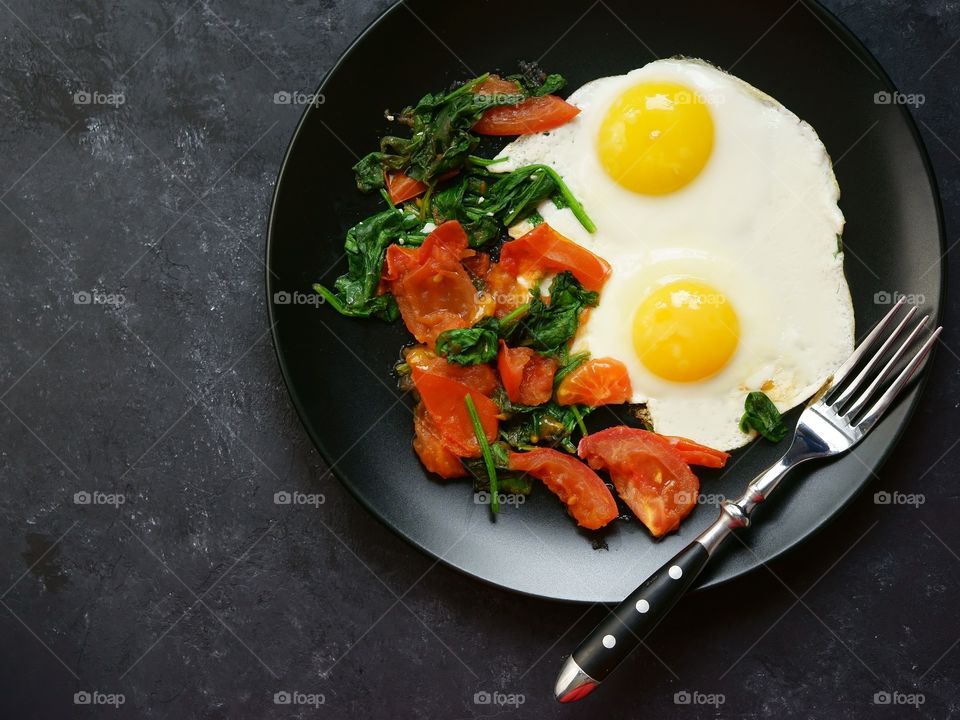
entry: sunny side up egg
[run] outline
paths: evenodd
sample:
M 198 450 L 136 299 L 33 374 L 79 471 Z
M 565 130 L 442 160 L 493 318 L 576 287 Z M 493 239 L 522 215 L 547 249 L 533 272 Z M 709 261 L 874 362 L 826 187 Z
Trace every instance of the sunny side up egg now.
M 853 350 L 854 316 L 838 241 L 845 221 L 838 205 L 839 191 L 829 156 L 815 131 L 780 103 L 737 78 L 698 60 L 675 59 L 653 62 L 626 75 L 597 79 L 576 90 L 568 99 L 583 112 L 571 122 L 552 132 L 520 138 L 502 150 L 498 171 L 540 162 L 556 169 L 596 223 L 596 233 L 587 233 L 569 211 L 544 202 L 539 213 L 558 231 L 607 260 L 613 269 L 599 302 L 575 340 L 573 350 L 619 359 L 629 370 L 634 402 L 645 404 L 655 430 L 726 450 L 744 445 L 754 437 L 738 429 L 746 393 L 762 389 L 784 412 L 812 395 Z

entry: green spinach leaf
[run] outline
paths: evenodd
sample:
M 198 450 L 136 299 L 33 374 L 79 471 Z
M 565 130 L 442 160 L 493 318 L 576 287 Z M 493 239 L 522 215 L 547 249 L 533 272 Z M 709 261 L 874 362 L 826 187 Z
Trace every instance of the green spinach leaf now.
M 408 233 L 418 229 L 421 223 L 417 216 L 395 209 L 388 209 L 361 222 L 348 231 L 344 245 L 349 269 L 335 281 L 332 290 L 318 283 L 313 289 L 341 314 L 356 317 L 376 317 L 390 321 L 397 319 L 399 315 L 395 300 L 390 294 L 376 295 L 387 247 Z
M 780 413 L 772 401 L 763 392 L 755 391 L 749 393 L 746 397 L 744 405 L 745 411 L 740 422 L 740 430 L 747 433 L 751 429 L 755 430 L 765 438 L 773 442 L 778 442 L 786 436 L 788 429 L 784 423 Z
M 497 357 L 499 336 L 499 323 L 496 318 L 489 317 L 482 320 L 472 327 L 464 329 L 447 330 L 439 335 L 436 342 L 436 353 L 450 362 L 462 365 L 474 365 L 492 362 Z
M 550 303 L 545 303 L 538 286 L 531 291 L 533 297 L 527 313 L 520 323 L 518 330 L 520 340 L 519 344 L 528 346 L 542 353 L 565 358 L 568 344 L 578 331 L 580 316 L 585 309 L 597 305 L 599 297 L 598 293 L 586 290 L 568 270 L 556 276 L 550 286 Z
M 587 406 L 562 406 L 552 401 L 544 405 L 532 407 L 522 406 L 511 406 L 512 417 L 502 425 L 500 433 L 502 439 L 517 450 L 529 450 L 536 446 L 558 447 L 570 453 L 576 453 L 576 447 L 571 438 L 573 432 L 582 426 L 582 419 L 593 410 Z

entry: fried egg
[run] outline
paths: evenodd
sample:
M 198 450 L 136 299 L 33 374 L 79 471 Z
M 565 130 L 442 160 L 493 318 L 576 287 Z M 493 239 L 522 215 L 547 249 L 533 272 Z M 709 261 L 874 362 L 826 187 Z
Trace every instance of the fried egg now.
M 772 98 L 735 77 L 698 60 L 672 59 L 654 62 L 625 75 L 594 80 L 575 91 L 567 100 L 581 109 L 579 117 L 552 132 L 521 137 L 502 150 L 496 170 L 506 171 L 534 163 L 548 164 L 559 173 L 596 224 L 596 233 L 588 233 L 568 210 L 546 201 L 538 208 L 546 223 L 612 264 L 612 274 L 574 342 L 573 350 L 619 359 L 629 369 L 634 403 L 644 403 L 655 430 L 726 450 L 742 446 L 754 436 L 739 429 L 746 393 L 762 389 L 783 412 L 809 398 L 853 350 L 854 318 L 839 239 L 845 225 L 830 157 L 813 128 Z

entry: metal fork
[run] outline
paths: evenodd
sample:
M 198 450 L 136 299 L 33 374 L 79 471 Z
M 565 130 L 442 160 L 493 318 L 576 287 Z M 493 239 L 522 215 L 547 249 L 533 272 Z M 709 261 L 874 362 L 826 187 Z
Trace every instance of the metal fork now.
M 777 487 L 788 472 L 805 461 L 835 456 L 850 450 L 872 429 L 913 377 L 932 348 L 943 328 L 938 327 L 916 349 L 917 341 L 930 316 L 914 323 L 917 307 L 911 308 L 897 321 L 906 300 L 901 298 L 825 385 L 802 413 L 788 449 L 780 459 L 751 482 L 740 498 L 723 502 L 718 519 L 683 550 L 661 567 L 609 614 L 566 661 L 556 682 L 555 695 L 560 702 L 572 702 L 589 694 L 633 650 L 691 586 L 723 541 L 736 529 L 748 527 L 752 513 Z

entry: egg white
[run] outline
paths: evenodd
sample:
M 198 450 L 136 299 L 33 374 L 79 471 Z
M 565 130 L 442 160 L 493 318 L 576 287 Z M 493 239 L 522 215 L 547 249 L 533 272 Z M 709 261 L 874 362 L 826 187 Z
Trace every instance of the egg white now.
M 746 392 L 763 388 L 782 412 L 811 396 L 853 350 L 854 314 L 837 241 L 845 221 L 838 206 L 839 190 L 828 153 L 813 129 L 775 100 L 737 78 L 698 60 L 674 59 L 654 62 L 624 75 L 593 80 L 568 97 L 582 112 L 573 121 L 551 132 L 522 137 L 505 148 L 495 169 L 502 172 L 537 162 L 555 167 L 597 225 L 596 233 L 587 233 L 567 209 L 559 209 L 547 200 L 538 210 L 557 231 L 606 259 L 614 268 L 599 301 L 575 341 L 574 350 L 589 350 L 594 357 L 613 357 L 627 365 L 633 390 L 632 402 L 645 404 L 657 432 L 687 437 L 715 448 L 733 450 L 753 438 L 738 429 Z M 608 108 L 624 90 L 646 81 L 676 82 L 691 88 L 709 106 L 715 131 L 713 152 L 702 172 L 690 184 L 668 195 L 650 196 L 628 191 L 609 177 L 596 154 L 597 135 Z M 632 343 L 634 311 L 653 288 L 674 277 L 690 277 L 710 283 L 731 302 L 740 323 L 739 346 L 726 366 L 710 378 L 688 383 L 671 382 L 653 374 L 641 363 Z

